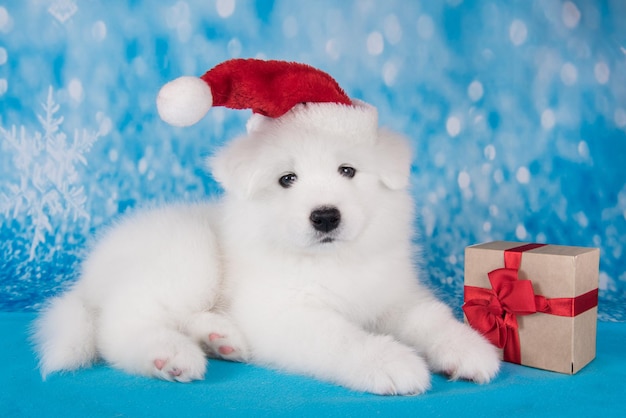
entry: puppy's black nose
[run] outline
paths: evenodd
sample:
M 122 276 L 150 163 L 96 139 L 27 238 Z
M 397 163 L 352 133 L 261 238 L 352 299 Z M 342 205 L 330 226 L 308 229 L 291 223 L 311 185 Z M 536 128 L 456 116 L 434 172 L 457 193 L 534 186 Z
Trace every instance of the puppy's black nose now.
M 315 230 L 322 232 L 329 232 L 335 229 L 339 226 L 341 218 L 341 213 L 337 208 L 333 207 L 321 207 L 311 212 L 310 217 L 310 221 Z

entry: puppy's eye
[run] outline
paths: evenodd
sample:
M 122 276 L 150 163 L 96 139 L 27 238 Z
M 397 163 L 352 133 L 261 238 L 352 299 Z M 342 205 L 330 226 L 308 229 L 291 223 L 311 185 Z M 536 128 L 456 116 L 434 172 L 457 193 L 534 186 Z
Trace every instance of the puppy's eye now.
M 338 169 L 339 174 L 347 178 L 352 178 L 354 177 L 356 173 L 356 169 L 350 166 L 345 165 L 341 165 Z
M 292 186 L 295 182 L 297 179 L 297 175 L 294 173 L 286 173 L 279 178 L 278 182 L 282 188 L 288 188 Z

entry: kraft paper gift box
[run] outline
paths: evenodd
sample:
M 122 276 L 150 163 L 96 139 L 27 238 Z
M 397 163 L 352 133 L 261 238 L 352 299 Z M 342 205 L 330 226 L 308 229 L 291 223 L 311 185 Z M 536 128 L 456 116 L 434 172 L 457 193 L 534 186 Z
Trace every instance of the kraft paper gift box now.
M 496 241 L 467 247 L 465 251 L 465 284 L 463 312 L 468 323 L 488 338 L 493 344 L 502 349 L 502 356 L 505 361 L 568 374 L 574 374 L 595 358 L 598 290 L 599 249 L 591 248 Z

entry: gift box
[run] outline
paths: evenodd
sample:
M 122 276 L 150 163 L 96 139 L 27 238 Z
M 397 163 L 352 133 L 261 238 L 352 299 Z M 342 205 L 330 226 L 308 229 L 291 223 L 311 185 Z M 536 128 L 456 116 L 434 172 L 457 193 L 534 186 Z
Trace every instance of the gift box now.
M 592 248 L 497 241 L 467 247 L 465 251 L 465 281 L 463 309 L 466 321 L 502 350 L 502 357 L 505 361 L 568 374 L 575 374 L 595 357 L 598 291 L 599 249 Z

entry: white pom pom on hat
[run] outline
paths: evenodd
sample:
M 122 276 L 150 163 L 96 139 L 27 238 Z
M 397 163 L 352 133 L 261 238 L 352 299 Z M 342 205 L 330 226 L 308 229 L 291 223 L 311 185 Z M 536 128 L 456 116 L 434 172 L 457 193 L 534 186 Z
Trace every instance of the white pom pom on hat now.
M 169 82 L 163 86 L 159 92 L 157 99 L 157 109 L 160 116 L 165 122 L 174 126 L 183 127 L 190 126 L 198 122 L 208 111 L 212 107 L 213 101 L 211 90 L 208 84 L 200 78 L 191 76 L 183 76 Z

